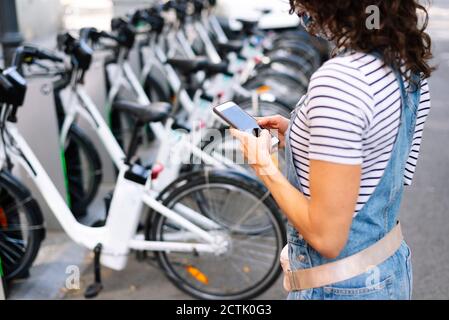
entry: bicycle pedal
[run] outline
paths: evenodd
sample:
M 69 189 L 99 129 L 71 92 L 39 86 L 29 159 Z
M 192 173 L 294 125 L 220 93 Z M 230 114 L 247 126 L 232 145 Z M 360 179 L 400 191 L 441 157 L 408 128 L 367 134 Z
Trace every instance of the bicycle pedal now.
M 93 298 L 97 296 L 102 291 L 103 287 L 104 286 L 100 283 L 93 283 L 86 288 L 84 295 L 85 298 Z

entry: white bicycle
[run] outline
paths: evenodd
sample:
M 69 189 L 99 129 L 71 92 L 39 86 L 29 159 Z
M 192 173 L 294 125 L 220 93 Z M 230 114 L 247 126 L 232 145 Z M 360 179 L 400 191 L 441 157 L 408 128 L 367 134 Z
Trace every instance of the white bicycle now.
M 125 155 L 106 125 L 100 121 L 101 114 L 92 114 L 98 134 L 108 141 L 106 147 L 120 159 L 118 178 L 104 226 L 94 228 L 80 224 L 75 218 L 35 155 L 15 125 L 18 108 L 23 102 L 26 91 L 26 82 L 20 73 L 22 64 L 42 60 L 61 61 L 51 53 L 34 48 L 27 50 L 21 47 L 16 55 L 14 65 L 1 73 L 0 82 L 1 107 L 0 112 L 1 157 L 0 168 L 0 253 L 6 276 L 9 280 L 28 267 L 37 253 L 44 234 L 44 223 L 38 205 L 24 185 L 11 174 L 12 167 L 17 164 L 24 168 L 42 195 L 46 203 L 70 238 L 79 244 L 95 252 L 95 283 L 86 289 L 86 297 L 96 296 L 102 288 L 100 272 L 100 264 L 116 270 L 124 270 L 130 251 L 154 251 L 161 267 L 170 280 L 179 288 L 194 297 L 206 299 L 247 299 L 259 295 L 272 285 L 281 272 L 278 257 L 285 242 L 285 227 L 273 198 L 257 181 L 235 172 L 209 170 L 191 173 L 176 180 L 160 192 L 155 191 L 154 186 L 159 171 L 145 168 L 132 161 L 138 145 L 133 142 Z M 135 117 L 137 130 L 147 124 L 163 121 L 168 115 L 167 105 L 160 104 L 149 108 L 123 108 L 126 112 Z M 137 232 L 142 213 L 148 207 L 152 214 L 147 215 L 145 232 Z

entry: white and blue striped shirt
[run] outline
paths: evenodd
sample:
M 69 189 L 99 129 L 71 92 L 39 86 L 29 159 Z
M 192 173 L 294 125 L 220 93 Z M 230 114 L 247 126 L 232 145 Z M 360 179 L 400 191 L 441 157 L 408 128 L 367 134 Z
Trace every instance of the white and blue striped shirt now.
M 312 76 L 305 101 L 292 125 L 291 144 L 295 166 L 305 195 L 310 198 L 309 181 L 309 159 L 320 160 L 343 164 L 362 165 L 362 173 L 360 190 L 355 212 L 356 215 L 368 200 L 379 182 L 388 163 L 399 127 L 401 100 L 400 90 L 394 72 L 379 59 L 371 55 L 353 52 L 329 60 Z M 407 162 L 404 180 L 405 185 L 411 185 L 418 158 L 422 137 L 424 124 L 430 109 L 430 96 L 427 80 L 422 80 L 421 85 L 421 96 L 412 148 Z

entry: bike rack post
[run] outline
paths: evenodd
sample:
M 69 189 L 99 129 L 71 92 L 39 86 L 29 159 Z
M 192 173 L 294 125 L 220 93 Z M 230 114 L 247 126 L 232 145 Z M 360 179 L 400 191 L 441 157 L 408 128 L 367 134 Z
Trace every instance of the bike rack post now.
M 20 111 L 20 116 L 17 125 L 21 133 L 29 144 L 35 147 L 33 150 L 40 161 L 61 195 L 66 199 L 67 194 L 61 158 L 61 151 L 58 134 L 58 127 L 53 97 L 51 93 L 52 83 L 52 79 L 45 78 L 41 79 L 28 79 L 28 86 L 25 101 Z M 30 190 L 40 205 L 43 213 L 45 213 L 45 219 L 47 223 L 47 227 L 51 229 L 60 229 L 60 225 L 46 204 L 41 194 L 27 174 L 25 170 L 20 166 L 16 166 L 13 171 Z M 44 112 L 42 106 L 47 106 Z

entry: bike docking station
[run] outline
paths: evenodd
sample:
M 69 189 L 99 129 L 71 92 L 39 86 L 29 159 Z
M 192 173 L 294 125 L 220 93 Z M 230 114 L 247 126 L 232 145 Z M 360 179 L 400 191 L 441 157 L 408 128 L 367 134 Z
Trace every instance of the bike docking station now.
M 23 106 L 20 111 L 20 119 L 17 123 L 18 128 L 26 139 L 31 145 L 36 146 L 36 155 L 40 161 L 61 195 L 67 202 L 67 194 L 61 156 L 61 149 L 59 141 L 58 126 L 54 104 L 52 78 L 31 78 L 27 79 L 27 92 Z M 31 191 L 39 204 L 44 214 L 47 228 L 55 230 L 60 230 L 60 225 L 51 213 L 39 191 L 21 166 L 16 166 L 17 174 L 20 178 Z

